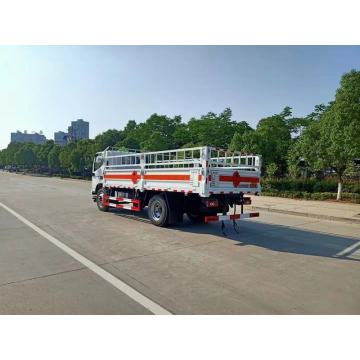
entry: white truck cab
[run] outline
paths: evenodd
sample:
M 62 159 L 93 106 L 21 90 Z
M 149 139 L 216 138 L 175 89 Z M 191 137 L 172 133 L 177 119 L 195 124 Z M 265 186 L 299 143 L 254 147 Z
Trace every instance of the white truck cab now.
M 104 156 L 104 152 L 98 152 L 94 158 L 93 162 L 92 173 L 92 197 L 95 202 L 96 198 L 96 197 L 98 189 L 102 187 L 103 185 L 103 174 L 105 167 L 104 163 L 105 159 Z

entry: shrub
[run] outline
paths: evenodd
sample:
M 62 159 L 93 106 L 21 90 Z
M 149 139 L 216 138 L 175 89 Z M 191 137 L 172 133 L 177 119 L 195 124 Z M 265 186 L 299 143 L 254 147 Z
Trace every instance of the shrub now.
M 311 195 L 311 199 L 314 200 L 325 200 L 336 199 L 336 193 L 326 192 L 321 192 L 323 193 L 316 192 L 318 193 L 312 193 Z
M 261 184 L 264 191 L 271 191 L 275 190 L 282 191 L 288 191 L 313 192 L 313 188 L 317 180 L 313 179 L 304 180 L 302 179 L 264 179 Z
M 261 195 L 268 196 L 273 196 L 278 197 L 298 199 L 315 200 L 336 200 L 336 193 L 326 192 L 318 193 L 320 192 L 313 193 L 305 192 L 301 192 L 281 191 L 283 192 L 275 191 L 263 191 Z M 360 194 L 352 193 L 346 193 L 346 192 L 342 194 L 342 199 L 352 201 L 350 202 L 360 203 Z
M 337 183 L 333 181 L 326 180 L 322 180 L 315 183 L 312 190 L 313 190 L 314 193 L 320 192 L 318 193 L 327 192 L 336 192 L 337 190 Z
M 312 195 L 311 193 L 307 192 L 303 192 L 302 195 L 303 193 L 303 198 L 309 200 L 311 199 Z
M 300 168 L 295 164 L 290 164 L 288 167 L 288 172 L 289 178 L 293 179 L 297 179 L 300 175 Z
M 277 164 L 273 163 L 270 163 L 266 168 L 266 173 L 269 178 L 273 178 L 276 174 L 278 170 L 278 168 Z
M 360 203 L 360 194 L 358 193 L 349 193 L 346 192 L 342 193 L 342 198 L 345 200 L 352 200 L 358 203 Z
M 353 193 L 360 194 L 360 183 L 345 183 L 343 187 L 343 191 L 349 193 Z
M 335 179 L 319 180 L 313 178 L 308 179 L 263 179 L 261 183 L 263 191 L 269 192 L 278 191 L 306 192 L 310 193 L 337 192 L 337 182 Z M 360 183 L 345 183 L 343 186 L 343 191 L 349 193 L 356 193 L 360 194 Z

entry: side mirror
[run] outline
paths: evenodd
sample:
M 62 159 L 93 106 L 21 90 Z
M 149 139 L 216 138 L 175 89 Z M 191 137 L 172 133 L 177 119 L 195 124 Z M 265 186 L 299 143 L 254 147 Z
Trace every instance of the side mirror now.
M 100 168 L 103 163 L 104 159 L 103 156 L 100 155 L 95 158 L 93 164 L 92 171 L 94 174 L 96 170 Z
M 103 161 L 103 157 L 102 156 L 98 156 L 95 161 L 97 164 L 101 164 Z

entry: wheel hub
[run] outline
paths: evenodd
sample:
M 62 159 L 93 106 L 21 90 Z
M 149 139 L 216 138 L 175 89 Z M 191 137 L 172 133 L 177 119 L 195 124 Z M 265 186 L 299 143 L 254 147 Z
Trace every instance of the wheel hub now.
M 154 204 L 153 211 L 153 219 L 157 221 L 160 219 L 163 211 L 163 209 L 160 203 L 161 202 L 157 202 Z

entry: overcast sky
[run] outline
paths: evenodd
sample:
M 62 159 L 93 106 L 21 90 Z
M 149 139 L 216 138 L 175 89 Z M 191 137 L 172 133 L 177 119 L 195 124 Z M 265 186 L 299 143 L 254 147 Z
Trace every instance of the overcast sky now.
M 244 120 L 254 127 L 261 118 L 279 112 L 286 106 L 292 106 L 295 115 L 301 116 L 310 113 L 315 105 L 332 100 L 342 74 L 353 68 L 360 70 L 360 46 L 229 46 L 23 46 L 0 46 L 0 148 L 6 147 L 10 140 L 10 132 L 18 130 L 43 131 L 47 138 L 52 139 L 54 131 L 65 130 L 72 120 L 82 118 L 90 122 L 90 138 L 110 128 L 121 129 L 130 118 L 142 123 L 153 113 L 182 116 L 183 122 L 211 111 L 217 113 L 229 106 L 233 111 L 233 119 L 240 121 Z

